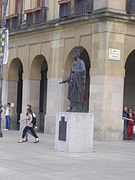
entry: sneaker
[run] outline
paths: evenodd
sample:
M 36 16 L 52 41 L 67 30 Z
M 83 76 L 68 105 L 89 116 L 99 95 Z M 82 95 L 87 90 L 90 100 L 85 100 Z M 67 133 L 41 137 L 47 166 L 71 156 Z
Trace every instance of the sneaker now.
M 28 142 L 28 139 L 26 139 L 22 142 Z

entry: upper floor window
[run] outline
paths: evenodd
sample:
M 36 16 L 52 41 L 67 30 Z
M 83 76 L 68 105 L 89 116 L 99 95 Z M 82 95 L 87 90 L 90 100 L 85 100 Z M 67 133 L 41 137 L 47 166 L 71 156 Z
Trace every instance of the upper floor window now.
M 75 16 L 73 15 L 77 16 L 80 15 L 87 14 L 91 13 L 93 9 L 93 0 L 60 0 L 58 1 L 60 5 L 60 12 L 59 14 L 60 18 L 67 17 L 68 17 L 72 15 Z
M 127 0 L 126 6 L 126 10 L 128 14 L 135 14 L 135 0 Z
M 20 26 L 22 22 L 22 17 L 23 1 L 21 0 L 11 0 L 13 1 L 9 1 L 7 7 L 6 17 L 7 21 L 7 28 L 12 29 L 18 29 Z
M 67 17 L 71 15 L 71 1 L 59 1 L 60 5 L 60 9 L 59 16 L 60 18 L 65 17 Z
M 93 9 L 93 0 L 75 0 L 75 13 L 76 15 L 87 14 L 91 13 Z
M 37 24 L 41 23 L 46 22 L 47 7 L 46 6 L 46 0 L 27 0 L 25 3 L 24 12 L 26 15 L 26 22 L 27 26 L 29 26 L 33 24 Z
M 33 24 L 37 24 L 41 23 L 46 22 L 47 10 L 47 0 L 10 0 L 9 2 L 8 0 L 7 13 L 7 18 L 6 16 L 7 21 L 7 25 L 6 25 L 8 29 L 13 30 L 20 28 L 24 25 L 25 27 L 25 25 L 29 26 Z
M 13 0 L 9 2 L 8 1 L 7 10 L 7 14 L 6 12 L 7 18 L 7 19 L 10 18 L 17 16 L 17 0 Z
M 25 14 L 34 12 L 35 11 L 41 10 L 40 9 L 40 0 L 25 0 L 24 7 L 24 12 Z

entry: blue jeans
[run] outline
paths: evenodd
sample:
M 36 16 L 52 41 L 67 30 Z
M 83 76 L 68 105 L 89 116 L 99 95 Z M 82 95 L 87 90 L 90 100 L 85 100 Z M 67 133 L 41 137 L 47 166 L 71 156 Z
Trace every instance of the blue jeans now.
M 8 115 L 6 115 L 6 129 L 10 130 L 10 116 Z

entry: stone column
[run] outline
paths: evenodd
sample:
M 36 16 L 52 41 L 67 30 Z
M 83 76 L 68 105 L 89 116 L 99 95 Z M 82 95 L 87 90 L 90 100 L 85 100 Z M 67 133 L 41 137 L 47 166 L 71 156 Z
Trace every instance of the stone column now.
M 62 94 L 63 86 L 58 83 L 62 81 L 63 71 L 63 59 L 64 45 L 64 41 L 63 39 L 61 40 L 62 33 L 60 32 L 58 33 L 54 32 L 53 36 L 53 40 L 51 44 L 50 55 L 51 63 L 50 70 L 48 67 L 48 75 L 47 94 L 47 110 L 45 118 L 45 133 L 50 134 L 54 134 L 55 132 L 56 113 L 62 111 L 62 105 L 63 107 L 62 100 Z
M 90 113 L 94 113 L 95 119 L 95 130 L 94 134 L 95 138 L 101 140 L 105 139 L 110 140 L 118 140 L 122 139 L 123 124 L 122 115 L 123 100 L 124 78 L 124 46 L 125 40 L 124 36 L 126 28 L 124 24 L 120 24 L 116 22 L 104 22 L 98 23 L 93 24 L 92 39 L 92 46 L 91 69 L 91 74 L 90 97 Z M 109 54 L 109 48 L 120 50 L 120 60 L 114 59 L 110 59 Z M 122 34 L 119 34 L 120 29 L 122 32 Z
M 90 98 L 89 111 L 93 113 L 94 115 L 94 136 L 96 140 L 101 140 L 102 138 L 102 131 L 104 116 L 103 117 L 104 112 L 103 114 L 104 108 L 104 76 L 102 75 L 98 75 L 96 76 L 91 76 L 90 91 Z
M 101 140 L 105 139 L 108 140 L 115 140 L 122 139 L 122 132 L 123 124 L 122 117 L 123 97 L 123 93 L 124 79 L 121 77 L 98 76 L 94 76 L 90 78 L 92 79 L 91 80 L 90 107 L 90 112 L 93 112 L 95 117 L 95 129 L 94 134 L 96 139 Z
M 112 9 L 118 12 L 126 13 L 126 0 L 107 0 L 108 3 L 107 6 L 108 9 Z
M 29 103 L 30 104 L 32 105 L 32 109 L 35 114 L 36 114 L 37 119 L 38 131 L 39 129 L 40 120 L 39 113 L 39 108 L 40 94 L 40 80 L 36 79 L 37 80 L 30 80 L 30 85 L 29 89 L 30 88 Z
M 2 105 L 3 105 L 7 104 L 7 100 L 8 90 L 8 81 L 7 80 L 3 80 L 2 91 Z M 1 121 L 2 125 L 1 127 L 3 128 L 1 129 L 5 129 L 5 127 L 6 122 L 5 122 L 4 109 L 3 111 L 2 116 L 2 123 Z
M 27 104 L 31 103 L 29 102 L 30 98 L 30 93 L 29 95 L 30 89 L 30 80 L 26 79 L 27 80 L 23 80 L 23 88 L 22 103 L 22 111 L 21 118 L 23 118 L 26 114 L 26 110 Z M 24 127 L 25 122 L 21 122 L 20 126 L 20 130 L 22 130 Z
M 45 119 L 45 133 L 50 134 L 54 134 L 55 132 L 56 113 L 59 112 L 61 112 L 62 108 L 62 85 L 58 85 L 60 84 L 58 83 L 62 81 L 62 78 L 50 78 L 48 79 L 47 96 L 47 111 Z

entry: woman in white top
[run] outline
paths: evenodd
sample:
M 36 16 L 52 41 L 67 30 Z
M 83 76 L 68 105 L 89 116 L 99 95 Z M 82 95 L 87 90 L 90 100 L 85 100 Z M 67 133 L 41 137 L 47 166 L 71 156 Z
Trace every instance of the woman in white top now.
M 29 130 L 30 130 L 32 134 L 35 138 L 35 143 L 39 142 L 39 139 L 36 133 L 33 128 L 32 117 L 32 112 L 31 108 L 27 107 L 27 113 L 26 117 L 22 120 L 19 121 L 21 122 L 22 121 L 26 121 L 25 128 L 24 128 L 21 140 L 20 139 L 19 143 L 25 142 L 24 139 L 28 131 Z
M 6 125 L 6 129 L 4 130 L 10 130 L 10 122 L 12 114 L 12 110 L 11 105 L 10 103 L 6 103 L 8 104 L 2 107 L 5 109 L 5 115 Z

